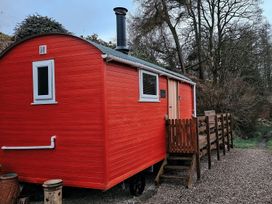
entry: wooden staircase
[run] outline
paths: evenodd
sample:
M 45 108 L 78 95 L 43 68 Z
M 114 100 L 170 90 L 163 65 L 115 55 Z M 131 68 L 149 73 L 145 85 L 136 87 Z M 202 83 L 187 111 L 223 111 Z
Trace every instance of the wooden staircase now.
M 200 168 L 200 158 L 207 154 L 208 160 L 208 168 L 211 169 L 211 150 L 216 148 L 217 154 L 217 159 L 220 160 L 220 146 L 223 146 L 223 156 L 226 152 L 225 147 L 227 146 L 228 152 L 233 146 L 233 123 L 231 114 L 227 113 L 215 114 L 215 111 L 206 111 L 204 116 L 200 116 L 196 118 L 188 119 L 166 119 L 167 141 L 166 149 L 167 153 L 166 158 L 163 162 L 159 171 L 155 179 L 155 183 L 158 184 L 163 181 L 179 181 L 186 185 L 189 189 L 192 185 L 194 170 L 196 170 L 197 179 L 199 180 L 201 175 Z
M 156 185 L 163 181 L 177 181 L 182 183 L 188 188 L 192 187 L 194 171 L 196 168 L 199 169 L 198 141 L 196 133 L 196 119 L 195 118 L 191 119 L 180 120 L 174 119 L 169 119 L 166 121 L 167 129 L 167 154 L 166 158 L 163 162 L 157 175 L 155 181 Z M 200 178 L 199 173 L 201 172 L 197 171 L 198 178 Z
M 180 154 L 174 153 L 176 154 L 168 154 L 166 159 L 163 163 L 155 180 L 156 184 L 158 184 L 162 181 L 177 181 L 183 183 L 186 187 L 190 188 L 192 187 L 193 179 L 193 174 L 195 167 L 196 162 L 195 155 L 196 154 Z

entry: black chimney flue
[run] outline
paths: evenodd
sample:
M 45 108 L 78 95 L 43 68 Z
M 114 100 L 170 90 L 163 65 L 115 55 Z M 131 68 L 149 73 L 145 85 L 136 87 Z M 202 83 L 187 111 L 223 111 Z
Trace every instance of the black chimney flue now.
M 117 36 L 117 45 L 115 49 L 118 51 L 122 52 L 126 54 L 128 54 L 129 50 L 127 46 L 126 31 L 126 14 L 128 10 L 125 8 L 121 7 L 117 7 L 113 9 L 115 11 L 116 17 Z

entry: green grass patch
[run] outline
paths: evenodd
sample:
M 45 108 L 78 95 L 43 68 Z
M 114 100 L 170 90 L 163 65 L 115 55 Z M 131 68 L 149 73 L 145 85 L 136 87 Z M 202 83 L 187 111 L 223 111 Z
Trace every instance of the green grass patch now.
M 272 150 L 272 138 L 270 138 L 267 143 L 267 148 L 270 150 Z
M 248 139 L 237 137 L 234 138 L 234 147 L 239 148 L 257 148 L 259 143 L 262 142 L 263 142 L 264 139 L 267 140 L 266 145 L 267 148 L 271 150 L 272 150 L 272 137 L 270 133 L 272 130 L 272 126 L 259 122 L 256 126 L 256 127 L 255 131 L 248 134 Z
M 255 133 L 259 134 L 258 133 L 262 135 L 266 135 L 268 132 L 272 131 L 272 127 L 270 126 L 266 126 L 259 124 L 258 124 L 256 128 L 256 131 L 253 133 L 257 134 Z
M 234 138 L 234 141 L 233 141 L 235 149 L 236 148 L 241 148 L 245 149 L 250 148 L 256 148 L 257 145 L 259 141 L 259 137 L 249 138 L 250 139 L 245 139 L 238 137 Z

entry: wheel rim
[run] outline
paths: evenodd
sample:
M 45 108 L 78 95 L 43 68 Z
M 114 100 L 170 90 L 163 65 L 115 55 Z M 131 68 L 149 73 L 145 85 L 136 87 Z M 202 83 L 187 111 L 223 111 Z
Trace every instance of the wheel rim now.
M 145 186 L 145 180 L 144 176 L 135 176 L 135 177 L 132 181 L 130 186 L 131 194 L 136 196 L 141 195 L 144 190 Z

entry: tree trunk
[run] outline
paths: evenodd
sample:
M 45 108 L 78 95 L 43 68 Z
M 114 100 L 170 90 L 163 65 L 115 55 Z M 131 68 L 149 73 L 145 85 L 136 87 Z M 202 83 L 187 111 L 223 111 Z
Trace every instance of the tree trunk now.
M 201 34 L 202 30 L 201 32 L 201 7 L 200 9 L 201 0 L 198 0 L 197 5 L 198 21 L 198 32 L 197 39 L 198 53 L 199 71 L 198 69 L 199 73 L 199 79 L 200 79 L 204 80 L 204 76 L 202 63 L 202 59 L 201 55 L 202 51 L 201 44 L 201 36 L 202 38 Z
M 182 51 L 179 40 L 177 32 L 175 28 L 172 24 L 169 16 L 167 6 L 164 0 L 161 0 L 161 1 L 163 8 L 163 9 L 165 20 L 173 36 L 177 51 L 178 55 L 179 63 L 180 64 L 182 73 L 185 73 L 185 68 L 183 58 Z

